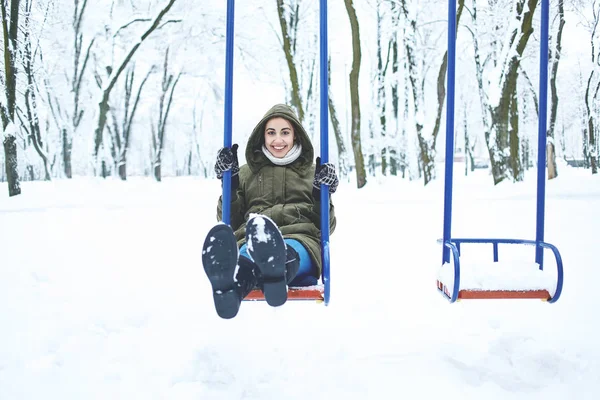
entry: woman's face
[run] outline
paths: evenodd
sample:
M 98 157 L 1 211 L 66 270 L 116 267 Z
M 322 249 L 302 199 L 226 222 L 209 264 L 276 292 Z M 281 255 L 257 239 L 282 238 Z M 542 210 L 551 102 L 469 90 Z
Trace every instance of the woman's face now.
M 282 158 L 290 151 L 294 144 L 294 140 L 295 138 L 293 126 L 288 120 L 280 117 L 269 119 L 265 126 L 265 131 L 264 135 L 265 141 L 265 146 L 270 153 L 275 157 Z

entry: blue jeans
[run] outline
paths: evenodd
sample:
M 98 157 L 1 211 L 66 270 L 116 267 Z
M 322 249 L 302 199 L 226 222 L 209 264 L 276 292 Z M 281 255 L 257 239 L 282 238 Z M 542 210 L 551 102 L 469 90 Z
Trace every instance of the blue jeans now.
M 286 245 L 295 249 L 299 256 L 299 270 L 294 279 L 289 284 L 289 286 L 310 286 L 318 284 L 317 273 L 317 269 L 305 247 L 298 241 L 294 239 L 285 239 Z M 239 249 L 239 255 L 252 260 L 247 251 L 247 245 L 245 244 Z

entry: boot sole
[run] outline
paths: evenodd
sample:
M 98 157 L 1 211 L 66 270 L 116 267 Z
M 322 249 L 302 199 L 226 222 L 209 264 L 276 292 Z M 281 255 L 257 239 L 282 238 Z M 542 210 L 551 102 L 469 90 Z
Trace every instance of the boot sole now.
M 212 286 L 213 296 L 216 311 L 221 318 L 228 319 L 235 317 L 238 312 L 241 300 L 237 290 L 237 283 L 234 278 L 237 269 L 238 251 L 237 243 L 233 231 L 229 225 L 223 224 L 219 224 L 214 227 L 208 232 L 203 246 L 202 255 L 202 260 L 205 272 Z
M 246 228 L 246 238 L 248 246 L 248 252 L 262 273 L 263 281 L 263 291 L 266 302 L 273 307 L 282 306 L 287 300 L 287 285 L 285 273 L 285 266 L 287 254 L 285 242 L 279 230 L 272 220 L 264 216 L 257 216 L 248 221 Z

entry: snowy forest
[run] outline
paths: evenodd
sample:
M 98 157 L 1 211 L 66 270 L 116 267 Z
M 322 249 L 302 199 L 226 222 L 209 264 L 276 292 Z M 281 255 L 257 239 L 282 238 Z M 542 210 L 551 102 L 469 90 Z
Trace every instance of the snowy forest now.
M 191 0 L 2 0 L 2 53 L 0 112 L 3 127 L 0 182 L 8 182 L 9 196 L 21 193 L 20 181 L 69 179 L 75 176 L 94 176 L 126 180 L 130 176 L 168 177 L 190 175 L 212 178 L 215 154 L 223 144 L 223 126 L 226 2 L 203 2 Z M 377 176 L 396 175 L 401 179 L 420 180 L 425 185 L 444 174 L 440 166 L 444 161 L 447 48 L 447 1 L 406 0 L 346 0 L 329 2 L 329 115 L 331 160 L 337 165 L 341 178 L 361 188 Z M 541 5 L 535 0 L 457 0 L 455 161 L 464 162 L 464 169 L 456 172 L 468 174 L 476 168 L 486 168 L 493 183 L 522 181 L 527 170 L 536 166 Z M 236 4 L 233 94 L 233 141 L 243 147 L 254 125 L 272 104 L 284 102 L 293 106 L 319 148 L 319 3 L 312 0 L 250 0 Z M 597 173 L 600 154 L 600 0 L 551 0 L 548 99 L 548 180 L 558 176 L 562 162 Z

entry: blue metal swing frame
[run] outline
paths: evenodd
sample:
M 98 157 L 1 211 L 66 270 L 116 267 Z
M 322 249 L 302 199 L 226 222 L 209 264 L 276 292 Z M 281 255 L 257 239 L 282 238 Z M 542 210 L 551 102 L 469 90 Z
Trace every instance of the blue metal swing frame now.
M 321 184 L 321 207 L 320 211 L 321 217 L 321 230 L 322 284 L 316 288 L 312 287 L 307 289 L 295 288 L 288 293 L 288 300 L 314 300 L 323 301 L 326 306 L 330 302 L 330 261 L 329 238 L 330 227 L 329 222 L 329 194 L 328 185 Z M 327 67 L 328 63 L 327 32 L 327 0 L 320 0 L 320 157 L 322 163 L 327 163 L 329 151 L 328 140 L 328 72 Z M 227 0 L 226 50 L 224 121 L 224 147 L 232 147 L 232 116 L 234 29 L 234 22 L 235 0 Z M 223 176 L 222 212 L 223 223 L 230 224 L 231 203 L 231 171 L 226 171 Z M 258 296 L 250 300 L 262 300 Z
M 563 283 L 563 264 L 558 248 L 544 241 L 545 178 L 546 158 L 546 136 L 548 64 L 549 14 L 549 0 L 541 0 L 541 13 L 540 66 L 538 132 L 537 189 L 536 240 L 504 239 L 480 239 L 452 238 L 451 233 L 452 191 L 454 143 L 454 117 L 456 38 L 456 0 L 448 0 L 448 55 L 447 82 L 448 92 L 447 97 L 445 171 L 443 242 L 442 253 L 442 269 L 450 262 L 450 253 L 452 252 L 454 267 L 454 279 L 453 290 L 451 294 L 445 286 L 438 281 L 438 289 L 452 303 L 461 298 L 538 298 L 553 303 L 557 301 L 561 295 Z M 460 245 L 464 243 L 492 244 L 494 262 L 498 262 L 498 244 L 521 244 L 535 246 L 535 262 L 539 265 L 539 269 L 543 271 L 543 249 L 550 249 L 555 256 L 557 268 L 557 283 L 554 295 L 548 298 L 548 294 L 542 294 L 537 291 L 503 291 L 491 296 L 482 291 L 478 293 L 464 293 L 460 289 Z

